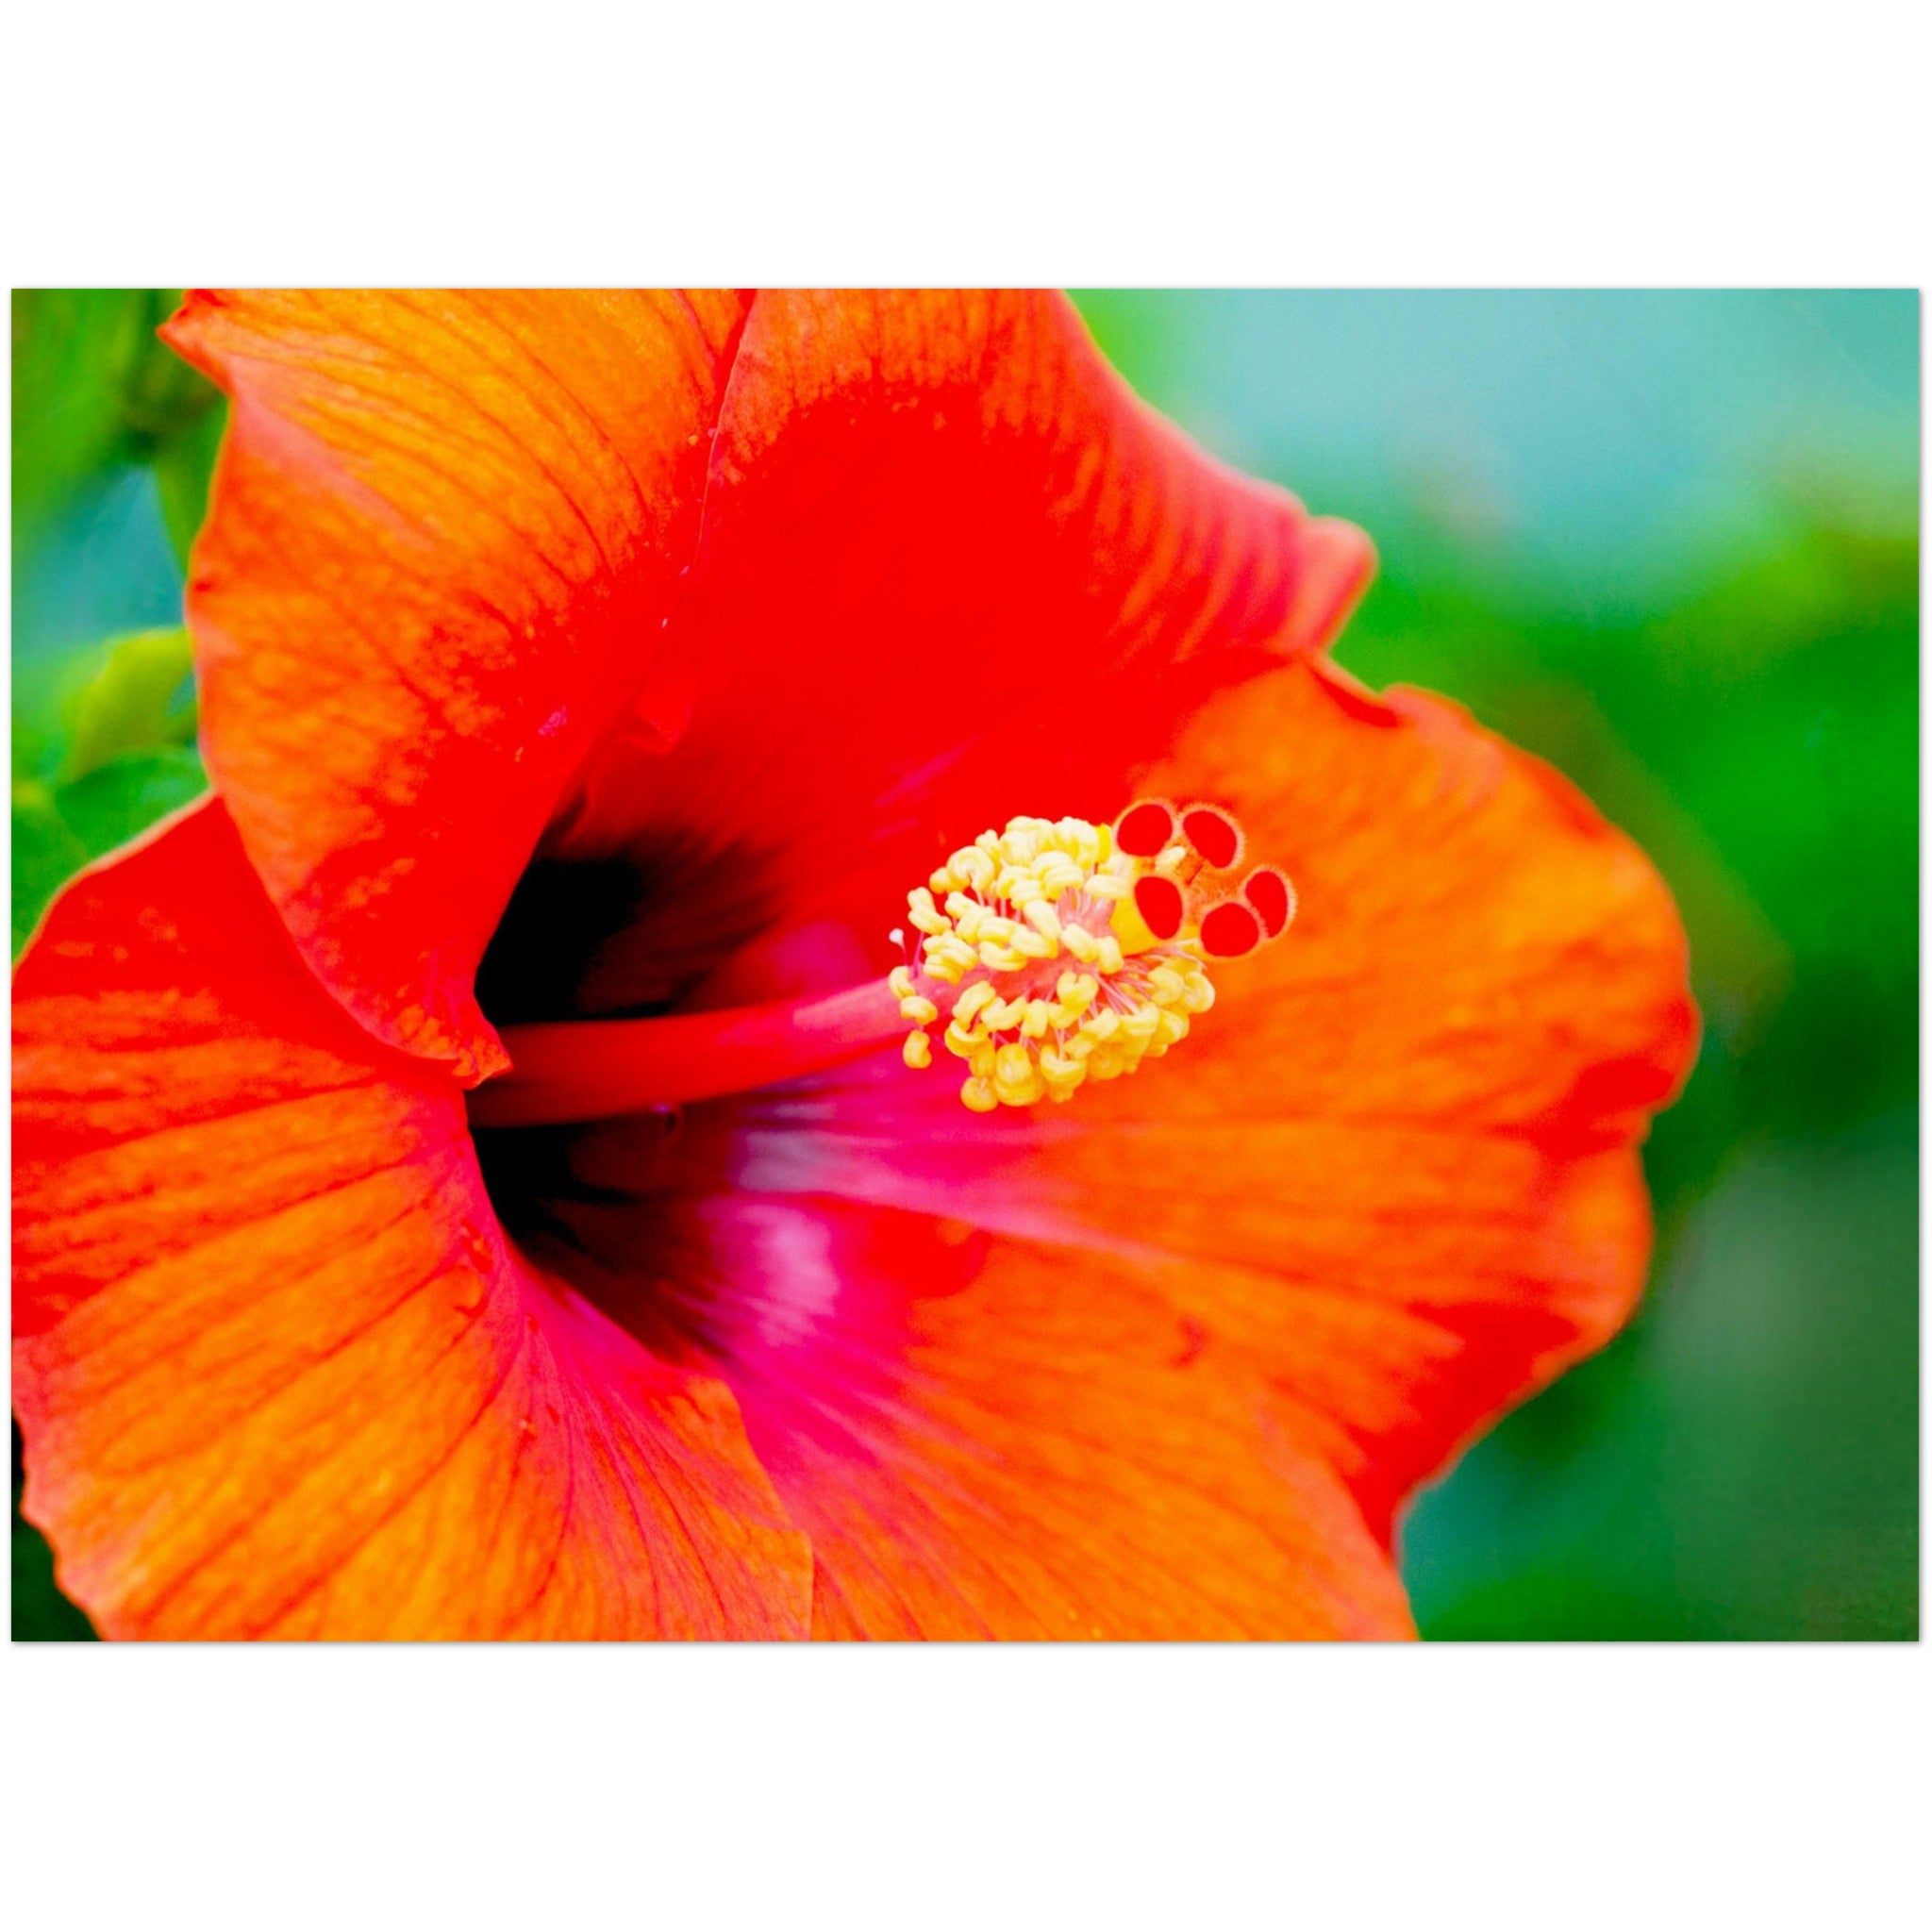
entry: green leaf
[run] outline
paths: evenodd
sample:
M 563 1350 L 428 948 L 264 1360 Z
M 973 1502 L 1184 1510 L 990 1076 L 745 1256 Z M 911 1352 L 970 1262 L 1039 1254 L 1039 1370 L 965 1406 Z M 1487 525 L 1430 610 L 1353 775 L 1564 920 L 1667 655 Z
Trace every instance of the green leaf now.
M 177 627 L 136 633 L 113 641 L 102 665 L 69 700 L 70 739 L 60 775 L 64 783 L 78 780 L 127 754 L 185 745 L 193 739 L 195 724 L 192 648 L 186 629 Z
M 177 306 L 177 291 L 158 290 L 26 290 L 14 291 L 12 306 L 12 451 L 15 554 L 92 478 L 118 463 L 149 463 L 163 473 L 163 500 L 172 533 L 181 520 L 191 537 L 196 525 L 224 412 L 218 390 L 159 341 L 156 331 Z
M 86 863 L 90 855 L 61 816 L 50 788 L 42 783 L 16 783 L 11 798 L 12 872 L 11 894 L 12 957 L 17 959 L 46 905 L 66 879 Z
M 70 665 L 58 661 L 16 661 L 13 667 L 11 733 L 12 756 L 11 774 L 16 785 L 32 780 L 53 782 L 65 755 L 69 728 L 62 708 L 74 683 Z
M 81 483 L 116 458 L 125 434 L 122 395 L 152 325 L 148 291 L 106 290 L 15 290 L 11 308 L 13 501 L 16 538 L 56 511 Z
M 55 1578 L 52 1554 L 42 1536 L 19 1514 L 20 1486 L 15 1484 L 11 1528 L 12 1638 L 13 1641 L 88 1641 L 96 1636 L 87 1617 L 60 1592 Z
M 167 747 L 123 756 L 75 780 L 51 785 L 32 780 L 16 782 L 13 791 L 12 821 L 14 863 L 11 909 L 13 954 L 16 959 L 54 895 L 82 866 L 125 843 L 162 817 L 193 800 L 207 789 L 206 774 L 192 747 Z
M 115 849 L 170 812 L 192 801 L 208 788 L 200 759 L 192 748 L 171 748 L 125 757 L 56 791 L 59 813 L 92 858 Z
M 160 502 L 171 542 L 185 571 L 191 546 L 205 518 L 215 461 L 226 423 L 226 406 L 225 398 L 156 450 L 152 462 Z

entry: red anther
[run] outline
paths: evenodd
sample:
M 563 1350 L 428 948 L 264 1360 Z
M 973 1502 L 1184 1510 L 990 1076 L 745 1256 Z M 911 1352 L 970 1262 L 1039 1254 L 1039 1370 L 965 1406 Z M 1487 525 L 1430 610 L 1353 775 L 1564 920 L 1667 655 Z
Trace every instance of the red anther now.
M 1271 939 L 1279 936 L 1292 919 L 1295 908 L 1295 896 L 1292 886 L 1285 874 L 1274 868 L 1263 866 L 1251 872 L 1241 887 L 1242 896 L 1259 918 L 1266 936 Z
M 1209 957 L 1224 958 L 1243 956 L 1260 944 L 1263 935 L 1258 916 L 1241 900 L 1229 899 L 1211 907 L 1202 917 L 1199 930 L 1202 948 Z
M 1129 807 L 1114 825 L 1114 844 L 1120 852 L 1133 858 L 1155 858 L 1174 841 L 1174 816 L 1168 806 L 1158 801 L 1141 801 Z
M 1198 805 L 1189 808 L 1181 814 L 1181 831 L 1193 849 L 1210 868 L 1224 870 L 1235 866 L 1241 858 L 1243 842 L 1241 827 L 1229 814 L 1213 806 Z
M 1161 874 L 1152 873 L 1136 880 L 1133 893 L 1135 908 L 1151 933 L 1158 940 L 1171 940 L 1178 934 L 1183 924 L 1185 906 L 1183 891 L 1175 881 Z

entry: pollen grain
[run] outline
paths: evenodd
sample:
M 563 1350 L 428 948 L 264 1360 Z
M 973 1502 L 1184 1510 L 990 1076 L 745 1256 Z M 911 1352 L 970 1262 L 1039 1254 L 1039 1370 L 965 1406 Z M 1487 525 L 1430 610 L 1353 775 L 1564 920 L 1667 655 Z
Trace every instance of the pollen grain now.
M 1110 827 L 1077 819 L 1015 818 L 957 852 L 908 898 L 909 932 L 894 929 L 906 961 L 891 974 L 890 986 L 910 1028 L 903 1053 L 908 1068 L 931 1065 L 933 1031 L 967 1070 L 959 1099 L 975 1113 L 1068 1099 L 1084 1084 L 1129 1075 L 1179 1042 L 1216 998 L 1206 966 L 1217 950 L 1202 939 L 1230 926 L 1229 912 L 1241 908 L 1243 954 L 1272 941 L 1287 925 L 1252 917 L 1229 877 L 1183 830 L 1190 819 L 1157 802 L 1141 801 L 1121 816 L 1127 848 Z M 1232 816 L 1209 807 L 1219 838 L 1214 858 L 1238 860 L 1242 841 Z M 1286 876 L 1268 867 L 1265 876 L 1286 888 Z M 1148 838 L 1164 821 L 1172 839 Z

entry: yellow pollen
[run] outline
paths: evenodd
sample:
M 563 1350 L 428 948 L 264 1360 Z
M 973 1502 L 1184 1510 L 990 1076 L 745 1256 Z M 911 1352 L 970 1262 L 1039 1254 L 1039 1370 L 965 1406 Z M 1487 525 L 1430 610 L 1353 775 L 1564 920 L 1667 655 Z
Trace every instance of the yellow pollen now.
M 960 1101 L 974 1112 L 1068 1100 L 1085 1082 L 1124 1077 L 1176 1045 L 1216 1000 L 1206 961 L 1241 956 L 1278 937 L 1293 911 L 1293 891 L 1275 868 L 1258 867 L 1237 885 L 1233 869 L 1246 841 L 1231 817 L 1215 807 L 1171 808 L 1142 803 L 1117 822 L 1124 851 L 1113 828 L 1078 819 L 1013 818 L 1002 833 L 984 832 L 908 894 L 907 961 L 890 974 L 890 988 L 911 1029 L 905 1041 L 905 1064 L 918 1070 L 932 1064 L 935 1026 L 946 1051 L 966 1065 Z

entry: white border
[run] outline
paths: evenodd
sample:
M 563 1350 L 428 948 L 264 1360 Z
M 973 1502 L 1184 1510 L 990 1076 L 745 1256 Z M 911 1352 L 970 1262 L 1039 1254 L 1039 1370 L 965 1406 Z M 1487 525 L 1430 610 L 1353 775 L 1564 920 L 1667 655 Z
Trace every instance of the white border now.
M 795 280 L 1339 284 L 1924 283 L 1925 49 L 1905 8 L 1844 0 L 1824 12 L 1644 1 L 1597 12 L 1524 6 L 1053 5 L 612 8 L 556 0 L 537 10 L 343 0 L 324 8 L 116 4 L 12 19 L 4 153 L 9 282 Z M 581 1924 L 1551 1926 L 1860 1925 L 1898 1922 L 1924 1894 L 1925 1674 L 1920 1647 L 1000 1652 L 59 1650 L 19 1645 L 6 1658 L 10 1896 L 19 1924 L 258 1926 Z
M 727 10 L 550 0 L 536 12 L 469 0 L 341 0 L 296 14 L 227 0 L 102 0 L 83 9 L 30 8 L 9 22 L 10 95 L 1 121 L 11 279 L 171 283 L 185 275 L 348 281 L 795 280 L 1313 285 L 1921 283 L 1927 254 L 1924 26 L 1886 0 L 1839 0 L 1826 10 L 1666 0 L 1558 10 L 1539 0 L 1353 0 L 1322 8 L 1251 0 L 994 0 L 923 11 L 896 0 L 739 1 Z
M 1900 1707 L 1918 1653 L 1893 1647 L 1353 1650 L 1200 1647 L 964 1647 L 938 1650 L 388 1648 L 41 1652 L 12 1677 L 10 1890 L 37 1912 L 14 1924 L 306 1928 L 607 1924 L 963 1928 L 1162 1926 L 1591 1928 L 1866 1925 L 1912 1923 L 1907 1902 L 1924 1893 L 1924 1714 Z

